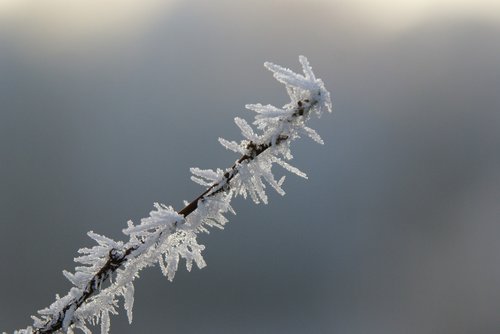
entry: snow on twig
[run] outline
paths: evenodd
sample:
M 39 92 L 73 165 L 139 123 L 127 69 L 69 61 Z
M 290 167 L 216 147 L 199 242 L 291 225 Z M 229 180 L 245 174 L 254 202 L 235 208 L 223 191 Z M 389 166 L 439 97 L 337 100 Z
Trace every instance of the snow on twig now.
M 313 113 L 319 116 L 326 111 L 332 112 L 330 96 L 321 79 L 316 78 L 306 58 L 299 56 L 304 74 L 298 74 L 286 68 L 270 63 L 265 63 L 265 67 L 271 71 L 276 79 L 286 86 L 291 101 L 280 109 L 270 105 L 250 104 L 245 107 L 257 113 L 253 122 L 258 132 L 242 118 L 235 118 L 235 123 L 240 129 L 244 139 L 238 142 L 219 139 L 222 146 L 241 155 L 234 165 L 224 170 L 211 170 L 191 168 L 192 180 L 208 188 L 204 192 L 177 213 L 172 207 L 156 203 L 152 212 L 137 225 L 130 221 L 123 232 L 130 239 L 126 242 L 116 241 L 93 232 L 87 234 L 98 243 L 91 248 L 79 249 L 80 256 L 74 259 L 79 264 L 74 273 L 62 272 L 74 286 L 65 296 L 59 297 L 48 307 L 38 312 L 38 316 L 33 316 L 34 325 L 14 332 L 18 334 L 71 333 L 78 329 L 85 333 L 91 333 L 88 326 L 100 324 L 102 334 L 108 333 L 110 329 L 110 314 L 117 314 L 118 298 L 122 297 L 128 318 L 131 323 L 134 298 L 134 281 L 142 269 L 158 264 L 162 272 L 169 280 L 173 280 L 181 259 L 185 260 L 186 270 L 191 271 L 193 263 L 199 268 L 206 266 L 202 253 L 205 247 L 197 243 L 197 233 L 208 232 L 211 227 L 223 228 L 228 221 L 225 215 L 228 211 L 234 213 L 230 203 L 235 196 L 251 197 L 255 203 L 269 202 L 265 191 L 266 183 L 282 195 L 286 194 L 282 188 L 284 177 L 277 181 L 272 171 L 273 164 L 277 164 L 291 172 L 307 179 L 307 175 L 287 162 L 291 158 L 290 143 L 302 135 L 306 135 L 316 142 L 324 144 L 318 133 L 304 124 Z

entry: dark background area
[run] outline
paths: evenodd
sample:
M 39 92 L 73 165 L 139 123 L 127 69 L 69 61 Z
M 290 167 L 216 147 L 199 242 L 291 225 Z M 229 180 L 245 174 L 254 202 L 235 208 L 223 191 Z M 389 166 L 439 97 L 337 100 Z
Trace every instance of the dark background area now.
M 290 174 L 285 182 L 285 198 L 272 194 L 268 206 L 237 199 L 233 202 L 237 213 L 224 230 L 201 236 L 208 267 L 189 273 L 182 267 L 171 284 L 156 267 L 144 271 L 136 282 L 134 322 L 129 326 L 121 308 L 120 316 L 112 318 L 111 333 L 376 333 L 497 333 L 500 329 L 500 152 L 500 16 L 494 17 L 499 6 L 486 1 L 447 3 L 418 12 L 384 1 L 363 10 L 335 1 L 237 1 L 119 2 L 64 5 L 62 1 L 52 0 L 43 5 L 22 1 L 20 6 L 0 10 L 0 330 L 11 331 L 31 325 L 30 315 L 52 303 L 55 293 L 66 294 L 70 286 L 60 271 L 73 269 L 77 249 L 93 244 L 85 233 L 90 230 L 121 240 L 126 221 L 146 217 L 156 201 L 182 208 L 182 200 L 192 200 L 202 189 L 189 180 L 189 167 L 226 168 L 238 157 L 218 145 L 217 138 L 240 139 L 233 117 L 253 118 L 244 108 L 245 103 L 287 104 L 286 90 L 261 65 L 266 60 L 299 70 L 298 55 L 305 54 L 333 96 L 334 114 L 310 122 L 327 143 L 324 147 L 305 139 L 294 143 L 294 164 L 309 174 L 307 182 Z

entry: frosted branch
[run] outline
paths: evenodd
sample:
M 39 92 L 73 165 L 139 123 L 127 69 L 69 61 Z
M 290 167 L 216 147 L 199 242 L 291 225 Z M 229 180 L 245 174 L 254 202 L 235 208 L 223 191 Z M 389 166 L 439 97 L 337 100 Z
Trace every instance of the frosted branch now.
M 201 254 L 205 247 L 197 242 L 197 234 L 215 227 L 222 229 L 228 221 L 224 214 L 234 211 L 230 205 L 232 198 L 240 195 L 245 198 L 249 195 L 255 203 L 269 202 L 265 191 L 266 183 L 282 195 L 286 194 L 282 188 L 284 177 L 276 181 L 271 166 L 277 164 L 294 174 L 307 178 L 306 174 L 287 162 L 291 158 L 290 143 L 304 134 L 320 144 L 324 143 L 316 131 L 304 125 L 313 113 L 319 116 L 324 112 L 332 112 L 330 96 L 321 79 L 316 79 L 306 58 L 301 55 L 299 59 L 303 70 L 303 75 L 271 63 L 265 63 L 265 67 L 272 71 L 275 78 L 286 86 L 291 101 L 281 108 L 259 104 L 248 104 L 246 108 L 257 113 L 253 122 L 257 132 L 243 118 L 235 118 L 235 123 L 240 129 L 244 139 L 239 142 L 218 138 L 222 146 L 241 155 L 232 166 L 224 170 L 214 170 L 191 168 L 192 180 L 206 187 L 205 191 L 177 212 L 172 207 L 155 203 L 155 209 L 137 225 L 130 221 L 123 232 L 130 239 L 126 242 L 116 241 L 93 232 L 87 234 L 98 244 L 91 248 L 79 249 L 80 256 L 74 260 L 81 265 L 76 267 L 74 274 L 64 270 L 65 277 L 74 285 L 64 297 L 59 297 L 48 307 L 38 312 L 38 317 L 33 316 L 34 324 L 27 328 L 14 332 L 20 334 L 73 333 L 76 328 L 85 333 L 91 333 L 88 325 L 100 324 L 102 334 L 108 333 L 110 329 L 110 314 L 117 314 L 118 298 L 123 298 L 128 320 L 132 322 L 132 311 L 134 300 L 134 281 L 142 269 L 158 264 L 162 272 L 169 280 L 173 280 L 181 259 L 185 260 L 187 271 L 191 270 L 193 263 L 199 268 L 207 266 Z

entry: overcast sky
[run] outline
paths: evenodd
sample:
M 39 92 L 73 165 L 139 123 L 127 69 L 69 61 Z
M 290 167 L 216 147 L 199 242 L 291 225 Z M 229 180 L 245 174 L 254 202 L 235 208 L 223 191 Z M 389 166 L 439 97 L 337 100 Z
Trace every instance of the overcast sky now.
M 182 267 L 171 284 L 156 267 L 144 271 L 136 285 L 134 321 L 130 326 L 123 314 L 112 318 L 111 333 L 268 333 L 425 334 L 498 333 L 500 326 L 500 202 L 500 6 L 498 1 L 392 1 L 276 0 L 231 1 L 227 0 L 197 1 L 0 0 L 0 278 L 0 330 L 11 332 L 31 324 L 30 315 L 52 303 L 56 293 L 65 294 L 70 286 L 60 271 L 73 269 L 77 248 L 93 245 L 85 233 L 90 230 L 121 240 L 126 221 L 146 216 L 156 201 L 182 208 L 182 200 L 195 198 L 203 189 L 189 180 L 189 167 L 226 168 L 237 158 L 218 144 L 216 138 L 240 139 L 233 117 L 253 117 L 243 106 L 248 103 L 287 104 L 286 91 L 261 64 L 267 60 L 298 70 L 298 54 L 306 55 L 332 94 L 335 113 L 311 122 L 327 143 L 322 147 L 306 139 L 294 143 L 294 164 L 309 174 L 308 181 L 289 175 L 285 183 L 286 197 L 272 195 L 268 206 L 258 206 L 238 198 L 234 203 L 237 212 L 225 230 L 201 236 L 208 267 L 188 273 Z

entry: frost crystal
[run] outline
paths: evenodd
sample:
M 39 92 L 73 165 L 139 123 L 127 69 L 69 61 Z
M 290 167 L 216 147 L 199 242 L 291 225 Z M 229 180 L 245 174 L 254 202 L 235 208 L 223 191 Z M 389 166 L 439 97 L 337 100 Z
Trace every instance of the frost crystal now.
M 224 214 L 228 212 L 235 213 L 230 204 L 233 197 L 240 195 L 244 197 L 250 196 L 255 203 L 268 203 L 266 184 L 282 195 L 286 194 L 282 188 L 284 177 L 276 181 L 271 167 L 276 164 L 297 175 L 306 178 L 306 174 L 288 163 L 292 156 L 290 149 L 290 142 L 304 134 L 322 145 L 323 141 L 316 131 L 304 125 L 312 113 L 319 117 L 325 111 L 332 112 L 330 96 L 321 79 L 316 78 L 306 58 L 299 56 L 304 74 L 297 74 L 290 70 L 271 63 L 265 63 L 265 67 L 271 71 L 276 79 L 285 85 L 291 101 L 280 108 L 271 105 L 247 104 L 246 108 L 257 113 L 253 122 L 257 131 L 242 118 L 235 118 L 235 123 L 240 129 L 244 139 L 239 142 L 219 138 L 219 142 L 225 148 L 241 155 L 232 167 L 222 170 L 191 168 L 192 180 L 208 189 L 177 213 L 172 207 L 156 203 L 152 212 L 137 225 L 130 221 L 123 232 L 130 239 L 126 242 L 116 241 L 91 231 L 87 234 L 98 244 L 90 248 L 83 248 L 78 251 L 80 255 L 74 260 L 80 264 L 73 273 L 63 271 L 64 276 L 75 286 L 65 296 L 59 297 L 48 307 L 39 311 L 40 318 L 33 316 L 34 322 L 33 326 L 17 331 L 18 334 L 45 333 L 73 333 L 75 328 L 85 333 L 92 333 L 87 325 L 99 325 L 103 334 L 110 332 L 110 314 L 117 314 L 118 298 L 122 297 L 129 322 L 132 322 L 132 310 L 134 302 L 134 281 L 142 269 L 158 264 L 162 272 L 169 280 L 173 280 L 180 262 L 184 261 L 189 272 L 194 262 L 199 269 L 206 266 L 202 253 L 205 247 L 197 243 L 197 234 L 214 227 L 222 229 L 228 221 Z

